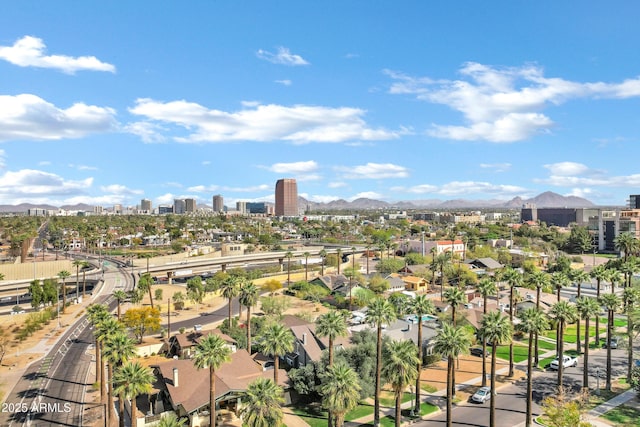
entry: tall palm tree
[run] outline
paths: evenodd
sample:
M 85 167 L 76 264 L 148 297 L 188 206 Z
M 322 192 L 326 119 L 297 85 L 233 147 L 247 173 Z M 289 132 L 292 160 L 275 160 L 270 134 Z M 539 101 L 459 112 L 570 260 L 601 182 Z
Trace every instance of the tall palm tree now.
M 550 276 L 548 273 L 538 270 L 536 270 L 528 276 L 527 280 L 530 285 L 535 287 L 536 291 L 536 308 L 540 310 L 540 302 L 542 289 L 550 285 Z M 535 333 L 535 340 L 534 344 L 535 348 L 534 353 L 534 365 L 538 367 L 539 361 L 539 334 Z
M 402 395 L 407 386 L 415 380 L 419 376 L 419 372 L 416 368 L 418 361 L 416 347 L 411 340 L 401 340 L 387 342 L 385 362 L 382 371 L 382 376 L 393 389 L 395 397 L 395 426 L 400 427 L 402 418 L 401 409 Z M 418 408 L 418 414 L 420 413 Z
M 284 415 L 281 406 L 284 402 L 284 397 L 282 388 L 274 383 L 271 379 L 265 378 L 258 378 L 249 384 L 246 391 L 243 395 L 243 406 L 240 412 L 240 415 L 243 421 L 243 426 L 250 427 L 269 427 L 282 425 Z
M 86 295 L 86 269 L 92 265 L 87 261 L 82 261 L 82 265 L 81 266 L 83 274 L 83 288 L 82 292 L 83 298 L 84 299 Z
M 201 339 L 196 346 L 193 359 L 195 367 L 198 369 L 209 368 L 209 376 L 210 382 L 209 386 L 210 410 L 210 426 L 214 427 L 216 418 L 215 381 L 215 372 L 222 364 L 231 361 L 231 350 L 224 340 L 218 335 L 214 334 L 210 334 Z
M 75 259 L 72 263 L 72 265 L 76 267 L 76 300 L 78 300 L 79 296 L 79 271 L 84 262 L 83 260 Z
M 345 318 L 341 313 L 336 310 L 332 310 L 318 317 L 316 321 L 316 334 L 320 337 L 328 337 L 329 342 L 328 343 L 329 365 L 333 365 L 334 353 L 334 340 L 340 336 L 345 337 L 348 333 Z
M 589 297 L 581 297 L 576 300 L 576 307 L 579 315 L 585 322 L 584 344 L 583 365 L 583 390 L 588 390 L 588 378 L 589 356 L 589 334 L 590 318 L 594 316 L 598 317 L 601 309 L 597 299 Z
M 559 303 L 561 295 L 561 290 L 569 286 L 570 280 L 566 273 L 560 271 L 556 271 L 551 274 L 551 282 L 556 291 L 557 301 Z
M 640 241 L 636 239 L 632 233 L 628 232 L 624 232 L 619 234 L 618 236 L 614 238 L 614 245 L 615 249 L 623 253 L 624 257 L 624 261 L 627 261 L 628 257 L 632 254 L 637 252 L 640 248 Z
M 285 255 L 285 256 L 287 259 L 287 284 L 288 286 L 291 282 L 290 278 L 291 264 L 291 258 L 293 257 L 293 253 L 291 251 L 287 251 Z
M 493 278 L 485 277 L 478 282 L 477 289 L 483 299 L 483 316 L 487 314 L 488 308 L 487 309 L 488 302 L 488 298 L 493 295 L 497 296 L 498 292 L 498 288 L 496 283 Z M 486 364 L 483 359 L 482 366 L 482 386 L 486 386 L 487 375 L 486 374 Z M 482 342 L 482 354 L 486 356 L 487 348 L 487 342 L 485 338 L 481 338 Z
M 633 359 L 633 332 L 635 328 L 633 323 L 634 317 L 632 314 L 635 310 L 640 299 L 640 288 L 625 287 L 622 297 L 624 309 L 627 319 L 627 334 L 628 338 L 627 351 L 627 383 L 631 383 L 631 375 L 634 364 Z
M 495 399 L 495 391 L 497 346 L 512 341 L 513 335 L 513 323 L 499 311 L 492 311 L 484 316 L 481 323 L 480 334 L 486 341 L 492 344 L 490 383 L 491 394 L 490 401 L 490 427 L 495 427 L 496 423 L 495 408 L 496 408 Z
M 447 410 L 446 421 L 447 427 L 451 427 L 452 423 L 452 412 L 453 390 L 455 387 L 453 376 L 455 359 L 460 355 L 468 352 L 471 341 L 471 338 L 464 327 L 455 327 L 452 323 L 444 322 L 434 342 L 434 351 L 442 356 L 447 358 Z
M 515 300 L 514 296 L 516 287 L 522 286 L 523 282 L 523 276 L 517 270 L 507 267 L 503 272 L 502 278 L 506 281 L 510 289 L 509 304 L 509 318 L 512 324 L 514 320 L 514 310 Z M 514 352 L 513 341 L 510 341 L 509 346 L 509 377 L 514 376 Z
M 144 292 L 147 292 L 149 297 L 150 305 L 153 310 L 154 306 L 152 292 L 152 286 L 154 283 L 152 276 L 148 273 L 143 273 L 140 277 L 138 284 L 138 289 Z
M 111 317 L 105 304 L 92 304 L 86 308 L 89 320 L 93 326 L 94 330 L 95 347 L 95 358 L 96 382 L 100 384 L 101 402 L 104 402 L 104 397 L 103 376 L 104 370 L 101 358 L 101 349 L 98 331 L 98 325 L 106 319 Z
M 596 286 L 597 284 L 596 293 L 596 299 L 600 300 L 601 294 L 601 282 L 608 280 L 608 271 L 604 265 L 598 265 L 591 270 L 590 275 L 592 278 L 596 279 Z M 596 316 L 595 321 L 595 336 L 594 338 L 596 343 L 600 343 L 599 325 L 600 321 L 599 316 Z
M 307 251 L 306 253 L 305 251 L 303 255 L 305 259 L 305 281 L 308 281 L 308 260 L 311 254 Z
M 421 393 L 420 380 L 421 369 L 423 358 L 423 316 L 435 313 L 435 307 L 431 299 L 422 294 L 417 296 L 411 301 L 410 308 L 410 312 L 417 316 L 418 322 L 417 358 L 417 362 L 416 369 L 418 374 L 416 378 L 416 396 L 414 409 L 415 413 L 420 413 L 420 397 Z
M 534 339 L 535 335 L 544 332 L 548 326 L 548 321 L 545 314 L 540 310 L 534 307 L 532 307 L 525 310 L 520 317 L 521 322 L 518 324 L 517 328 L 528 335 L 528 351 L 527 374 L 527 387 L 526 410 L 526 427 L 530 427 L 532 422 L 532 390 L 533 368 L 533 360 L 532 353 L 534 350 Z
M 228 300 L 228 326 L 232 328 L 232 300 L 238 295 L 240 287 L 237 277 L 229 275 L 222 281 L 219 288 L 222 296 Z
M 324 377 L 323 382 L 320 387 L 320 392 L 323 397 L 322 402 L 324 407 L 328 409 L 330 414 L 335 416 L 335 423 L 336 427 L 342 427 L 344 422 L 344 415 L 357 405 L 361 389 L 357 373 L 345 363 L 341 362 L 327 368 Z
M 455 327 L 456 323 L 457 308 L 466 301 L 466 296 L 463 290 L 456 286 L 452 286 L 445 290 L 444 295 L 444 299 L 451 307 L 451 322 Z
M 135 349 L 135 345 L 132 339 L 123 331 L 121 331 L 106 339 L 104 343 L 103 357 L 108 362 L 109 378 L 114 378 L 114 371 L 121 367 L 124 363 L 134 357 L 136 353 Z M 124 427 L 124 395 L 119 394 L 119 426 Z M 110 382 L 109 388 L 113 388 L 113 382 Z M 109 401 L 109 405 L 113 406 L 113 401 Z M 113 393 L 110 393 L 110 398 L 113 399 Z
M 106 393 L 101 390 L 101 395 L 106 396 L 109 403 L 113 401 L 112 377 L 108 376 L 108 381 L 104 381 L 105 367 L 106 360 L 104 354 L 105 343 L 115 335 L 124 331 L 123 325 L 115 319 L 109 315 L 108 317 L 98 324 L 97 324 L 94 332 L 98 341 L 100 347 L 101 359 L 101 364 L 100 369 L 102 373 L 103 379 L 101 387 L 104 390 L 106 386 Z M 110 421 L 113 417 L 113 405 L 108 405 L 107 420 Z M 108 375 L 112 375 L 111 371 Z
M 182 418 L 178 419 L 174 413 L 170 413 L 166 416 L 162 417 L 157 426 L 158 427 L 185 427 L 185 425 L 188 420 L 187 418 Z
M 152 385 L 155 378 L 151 370 L 137 362 L 128 362 L 121 366 L 115 373 L 113 379 L 115 386 L 115 392 L 120 395 L 130 399 L 131 401 L 131 426 L 137 425 L 137 410 L 136 399 L 138 395 L 151 393 Z
M 259 294 L 259 289 L 254 283 L 250 281 L 246 281 L 241 285 L 239 292 L 239 301 L 240 305 L 247 308 L 246 334 L 247 340 L 247 350 L 251 355 L 251 308 L 257 305 Z
M 121 303 L 127 298 L 127 294 L 125 291 L 121 290 L 115 290 L 112 295 L 116 299 L 117 305 L 117 319 L 120 320 L 121 318 Z
M 380 401 L 381 379 L 382 351 L 382 329 L 383 325 L 391 323 L 397 317 L 393 305 L 388 300 L 380 298 L 376 298 L 369 306 L 366 314 L 365 321 L 370 324 L 375 326 L 377 335 L 376 362 L 375 394 L 374 399 L 374 427 L 379 426 L 380 420 Z
M 444 299 L 444 288 L 446 280 L 445 279 L 445 272 L 452 259 L 452 253 L 448 252 L 444 252 L 439 255 L 435 256 L 434 253 L 434 262 L 435 266 L 439 269 L 440 281 L 440 291 L 441 289 L 440 296 L 442 302 Z
M 321 276 L 324 276 L 324 271 L 325 261 L 327 256 L 327 252 L 325 249 L 321 249 L 319 253 L 320 256 L 322 261 L 321 262 Z
M 614 325 L 614 317 L 616 312 L 620 305 L 620 301 L 618 297 L 615 293 L 601 295 L 600 302 L 607 310 L 607 350 L 606 373 L 606 380 L 605 389 L 609 391 L 611 390 L 611 373 L 612 369 L 611 356 L 611 339 L 613 335 Z
M 567 301 L 559 301 L 552 306 L 549 312 L 550 316 L 557 322 L 558 333 L 557 334 L 557 356 L 559 360 L 558 367 L 558 371 L 557 384 L 559 393 L 563 394 L 563 373 L 564 367 L 562 362 L 562 358 L 564 353 L 564 334 L 565 328 L 568 323 L 572 323 L 577 320 L 577 311 L 575 306 Z
M 63 299 L 62 310 L 63 315 L 66 311 L 66 290 L 65 279 L 70 276 L 69 272 L 65 270 L 63 270 L 58 273 L 58 277 L 62 280 L 61 290 Z
M 581 287 L 583 283 L 589 280 L 589 274 L 581 269 L 571 269 L 569 273 L 569 277 L 571 281 L 575 284 L 577 288 L 576 299 L 581 298 Z M 576 325 L 576 350 L 578 354 L 581 354 L 581 324 L 579 318 Z
M 607 280 L 610 282 L 611 288 L 610 290 L 612 294 L 615 293 L 615 289 L 617 284 L 623 283 L 623 280 L 622 273 L 616 269 L 612 268 L 613 269 L 608 269 Z
M 289 352 L 293 351 L 295 338 L 291 330 L 284 325 L 277 322 L 273 321 L 263 327 L 261 338 L 262 352 L 274 358 L 274 382 L 278 385 L 279 358 Z
M 341 248 L 339 248 L 336 250 L 337 258 L 337 274 L 340 275 L 340 272 L 342 260 L 342 252 Z

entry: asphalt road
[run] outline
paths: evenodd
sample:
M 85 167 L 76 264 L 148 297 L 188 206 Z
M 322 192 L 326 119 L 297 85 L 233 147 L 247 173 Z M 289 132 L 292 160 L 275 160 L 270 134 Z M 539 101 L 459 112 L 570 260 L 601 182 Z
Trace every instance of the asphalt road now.
M 517 426 L 524 422 L 526 413 L 526 380 L 517 379 L 515 383 L 498 389 L 496 399 L 496 411 L 497 427 L 508 427 Z M 463 402 L 455 406 L 453 412 L 453 426 L 466 427 L 482 427 L 489 426 L 489 402 L 478 404 L 470 402 Z M 534 376 L 533 385 L 533 411 L 534 417 L 542 413 L 540 406 L 543 400 L 548 396 L 556 394 L 557 372 L 550 370 L 538 373 Z M 595 389 L 598 384 L 596 372 L 600 375 L 599 385 L 603 389 L 605 384 L 606 350 L 602 349 L 596 351 L 590 350 L 589 365 L 590 387 Z M 564 372 L 564 387 L 578 392 L 582 387 L 583 369 L 583 359 L 579 358 L 579 367 L 566 368 Z M 626 349 L 612 350 L 612 379 L 626 374 Z M 427 420 L 415 423 L 416 426 L 433 426 L 446 425 L 446 412 L 443 412 Z M 437 402 L 442 409 L 447 404 L 443 398 Z

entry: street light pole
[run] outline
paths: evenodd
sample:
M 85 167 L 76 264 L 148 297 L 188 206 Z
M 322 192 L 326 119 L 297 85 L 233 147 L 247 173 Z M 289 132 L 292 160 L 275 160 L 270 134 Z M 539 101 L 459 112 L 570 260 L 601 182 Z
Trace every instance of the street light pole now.
M 596 379 L 597 383 L 595 393 L 598 397 L 600 394 L 600 380 L 599 382 L 600 376 L 600 371 L 598 366 L 595 367 L 596 375 Z

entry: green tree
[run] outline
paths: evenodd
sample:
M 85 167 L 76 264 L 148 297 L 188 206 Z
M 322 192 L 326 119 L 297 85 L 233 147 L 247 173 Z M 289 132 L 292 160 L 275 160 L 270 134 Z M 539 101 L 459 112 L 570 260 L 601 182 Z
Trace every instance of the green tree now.
M 260 341 L 263 353 L 274 358 L 274 383 L 278 385 L 279 358 L 289 352 L 293 351 L 295 338 L 291 330 L 281 323 L 271 321 L 263 327 Z
M 139 343 L 143 343 L 144 336 L 147 332 L 158 331 L 160 330 L 160 312 L 157 308 L 145 307 L 138 308 L 131 308 L 124 313 L 123 320 L 124 325 L 130 329 L 139 341 Z
M 348 332 L 345 317 L 339 312 L 335 310 L 332 310 L 318 317 L 316 321 L 316 334 L 320 337 L 328 337 L 328 342 L 329 366 L 333 365 L 334 351 L 334 340 L 338 337 L 342 336 L 342 337 L 346 336 Z
M 526 409 L 526 427 L 530 427 L 532 424 L 532 403 L 533 399 L 532 395 L 533 375 L 533 363 L 534 339 L 535 335 L 544 332 L 548 326 L 548 321 L 544 313 L 539 309 L 533 307 L 525 310 L 520 317 L 521 322 L 518 324 L 517 329 L 529 335 L 528 336 L 527 388 Z
M 62 313 L 64 314 L 66 311 L 66 296 L 67 292 L 65 283 L 65 279 L 70 276 L 69 272 L 65 270 L 63 270 L 58 273 L 58 277 L 62 280 L 61 288 L 62 298 L 63 296 Z
M 380 400 L 382 356 L 382 331 L 383 325 L 387 325 L 397 318 L 393 307 L 388 300 L 378 298 L 371 303 L 365 317 L 366 322 L 376 327 L 377 338 L 376 343 L 376 359 L 375 382 L 374 413 L 374 427 L 379 426 L 380 420 Z
M 417 357 L 416 370 L 418 374 L 416 378 L 416 395 L 414 411 L 418 414 L 420 413 L 420 397 L 421 393 L 420 380 L 420 376 L 423 359 L 423 316 L 435 313 L 435 307 L 431 299 L 423 294 L 417 296 L 411 301 L 410 310 L 418 318 L 418 328 Z
M 79 271 L 82 266 L 84 262 L 83 260 L 75 259 L 72 263 L 73 266 L 76 267 L 76 300 L 78 300 L 79 296 Z
M 419 362 L 416 347 L 411 340 L 389 341 L 386 346 L 386 356 L 384 365 L 382 369 L 382 376 L 388 384 L 390 384 L 394 392 L 395 398 L 395 423 L 396 427 L 400 427 L 402 418 L 401 411 L 402 395 L 407 386 L 417 379 L 419 375 L 417 368 Z
M 447 405 L 446 426 L 452 427 L 452 414 L 453 392 L 455 386 L 453 374 L 455 367 L 455 359 L 461 355 L 467 353 L 471 342 L 471 338 L 464 327 L 456 327 L 451 323 L 445 322 L 435 339 L 434 344 L 434 351 L 442 356 L 447 358 L 447 385 L 446 389 L 447 401 Z
M 494 295 L 498 296 L 498 288 L 494 278 L 486 277 L 481 279 L 477 286 L 477 289 L 483 299 L 483 315 L 487 314 L 488 306 L 488 298 Z M 486 386 L 486 363 L 482 362 L 482 386 Z M 487 352 L 487 342 L 485 338 L 481 338 L 482 342 L 482 353 L 484 356 Z
M 247 308 L 246 333 L 247 345 L 247 350 L 251 355 L 251 308 L 256 306 L 258 301 L 259 295 L 259 289 L 253 282 L 247 281 L 242 284 L 242 285 L 239 291 L 239 303 L 243 306 Z
M 576 300 L 576 308 L 579 315 L 585 322 L 585 330 L 584 337 L 585 341 L 584 345 L 583 364 L 583 390 L 588 390 L 589 386 L 588 384 L 589 360 L 589 334 L 590 318 L 595 316 L 598 317 L 601 309 L 597 300 L 590 297 L 582 297 Z
M 637 253 L 640 248 L 640 241 L 635 238 L 634 234 L 629 232 L 620 233 L 615 239 L 614 237 L 614 245 L 615 249 L 623 253 L 625 262 L 628 258 L 632 253 Z
M 570 399 L 563 395 L 551 395 L 543 400 L 542 405 L 543 412 L 546 417 L 545 424 L 551 427 L 565 427 L 569 426 L 576 427 L 592 427 L 592 424 L 583 420 L 579 401 L 575 399 Z
M 153 383 L 155 378 L 151 370 L 137 362 L 127 362 L 116 371 L 113 378 L 115 386 L 114 392 L 131 400 L 131 425 L 136 425 L 137 415 L 137 410 L 136 399 L 138 395 L 151 393 Z
M 368 287 L 370 290 L 379 295 L 383 293 L 389 289 L 389 282 L 380 275 L 375 273 L 369 280 Z
M 577 289 L 576 298 L 577 299 L 581 298 L 581 289 L 582 283 L 589 280 L 589 274 L 581 269 L 571 269 L 569 273 L 569 278 L 572 283 L 576 284 Z M 576 324 L 576 350 L 578 354 L 581 354 L 581 325 L 579 320 Z
M 125 291 L 121 290 L 115 290 L 112 295 L 116 299 L 117 305 L 117 319 L 121 321 L 121 303 L 127 298 L 127 294 Z
M 497 349 L 499 345 L 506 343 L 511 342 L 513 337 L 513 323 L 499 311 L 492 311 L 484 316 L 481 322 L 481 327 L 479 332 L 481 337 L 492 344 L 490 383 L 491 394 L 490 403 L 490 427 L 495 427 L 496 423 L 495 404 L 495 390 Z
M 154 308 L 154 306 L 151 289 L 154 282 L 152 277 L 149 273 L 145 273 L 141 275 L 138 284 L 138 289 L 142 292 L 148 293 L 151 308 Z
M 591 250 L 593 240 L 586 226 L 573 226 L 571 229 L 570 234 L 567 240 L 567 248 L 570 253 L 577 253 L 582 254 Z
M 127 361 L 134 357 L 136 353 L 134 343 L 123 330 L 106 339 L 104 343 L 103 357 L 108 363 L 109 378 L 114 378 L 114 371 L 121 367 Z M 124 396 L 120 393 L 119 400 L 119 426 L 124 427 Z M 110 398 L 109 405 L 113 406 L 113 392 L 112 390 L 109 394 Z M 109 385 L 110 389 L 113 390 L 114 383 L 112 381 Z
M 228 300 L 228 321 L 231 325 L 232 313 L 232 302 L 233 298 L 237 297 L 240 289 L 240 284 L 238 278 L 232 276 L 228 276 L 220 285 L 220 290 L 221 294 L 224 298 Z
M 112 389 L 112 383 L 108 383 L 104 378 L 104 374 L 106 361 L 104 354 L 105 343 L 115 335 L 123 332 L 123 327 L 121 323 L 109 315 L 109 316 L 96 325 L 94 332 L 100 347 L 101 361 L 100 367 L 101 371 L 101 377 L 102 381 L 101 386 L 101 396 L 109 402 L 113 402 Z M 113 418 L 113 405 L 108 405 L 107 418 L 108 424 Z
M 86 273 L 87 269 L 92 265 L 87 261 L 83 261 L 81 266 L 83 274 L 83 291 L 82 289 L 83 300 L 86 296 Z
M 558 369 L 557 384 L 559 393 L 563 393 L 563 375 L 564 367 L 562 361 L 564 353 L 564 334 L 567 323 L 574 323 L 577 319 L 577 311 L 575 305 L 563 300 L 555 303 L 551 308 L 549 312 L 550 316 L 557 322 L 557 357 L 559 358 Z
M 29 291 L 30 296 L 31 294 L 31 306 L 36 310 L 38 310 L 40 306 L 45 300 L 44 295 L 44 291 L 40 281 L 36 279 L 30 282 Z
M 615 293 L 601 295 L 600 302 L 607 310 L 607 350 L 606 373 L 606 381 L 605 386 L 606 390 L 611 391 L 611 386 L 612 363 L 611 356 L 611 339 L 613 335 L 614 327 L 615 312 L 617 311 L 620 305 L 620 301 L 618 297 Z
M 166 416 L 162 417 L 158 424 L 158 427 L 184 427 L 188 420 L 187 418 L 182 418 L 178 419 L 174 413 L 170 413 Z
M 516 287 L 521 287 L 523 284 L 523 277 L 517 270 L 510 268 L 506 268 L 503 272 L 502 278 L 506 281 L 510 288 L 509 301 L 509 318 L 511 323 L 513 324 L 514 318 L 515 300 L 514 296 Z M 514 376 L 514 352 L 513 343 L 512 339 L 509 343 L 509 377 Z
M 596 280 L 596 299 L 600 300 L 601 294 L 601 282 L 608 280 L 608 272 L 604 265 L 598 265 L 593 268 L 590 273 L 590 276 Z M 599 316 L 596 316 L 595 321 L 595 336 L 594 338 L 596 343 L 600 343 L 600 335 L 599 331 L 600 321 Z
M 210 426 L 215 426 L 216 414 L 216 403 L 215 372 L 224 363 L 231 361 L 231 350 L 224 340 L 219 335 L 209 334 L 201 339 L 196 346 L 193 359 L 195 367 L 198 369 L 209 368 L 209 381 L 210 420 L 209 422 Z
M 96 382 L 100 384 L 101 402 L 104 403 L 104 384 L 103 379 L 104 367 L 101 358 L 101 342 L 99 339 L 99 325 L 105 320 L 111 317 L 106 306 L 103 304 L 92 304 L 87 307 L 87 316 L 90 322 L 93 326 L 95 343 L 94 347 L 95 349 L 95 360 Z
M 251 427 L 269 427 L 282 425 L 284 415 L 281 406 L 284 402 L 283 389 L 270 379 L 264 378 L 258 378 L 249 384 L 243 398 L 243 406 L 240 413 L 244 426 Z
M 627 336 L 628 340 L 627 345 L 627 382 L 631 383 L 631 371 L 634 364 L 633 355 L 633 331 L 636 329 L 633 324 L 634 320 L 633 312 L 635 311 L 640 298 L 640 289 L 638 288 L 626 287 L 623 292 L 622 299 L 624 309 L 627 319 Z
M 178 291 L 179 292 L 175 292 L 172 296 L 172 300 L 174 304 L 174 308 L 177 310 L 182 310 L 184 307 L 185 296 L 182 292 Z
M 320 387 L 320 391 L 323 397 L 322 404 L 329 412 L 335 416 L 335 423 L 336 427 L 343 427 L 344 416 L 347 412 L 356 407 L 361 390 L 357 373 L 344 363 L 338 363 L 328 367 L 324 374 L 323 381 Z

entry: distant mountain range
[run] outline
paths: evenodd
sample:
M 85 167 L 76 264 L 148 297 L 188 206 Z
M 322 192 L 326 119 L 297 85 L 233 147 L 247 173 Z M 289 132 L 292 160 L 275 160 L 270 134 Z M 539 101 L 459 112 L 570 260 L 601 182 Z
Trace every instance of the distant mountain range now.
M 484 209 L 488 208 L 503 209 L 518 209 L 528 202 L 541 208 L 560 207 L 574 208 L 595 207 L 594 203 L 586 199 L 574 196 L 564 196 L 548 191 L 529 199 L 524 199 L 516 197 L 508 201 L 500 200 L 467 200 L 463 199 L 445 200 L 433 199 L 389 202 L 364 198 L 355 199 L 351 202 L 341 199 L 325 203 L 320 203 L 309 201 L 299 196 L 299 208 L 308 208 L 312 211 L 359 210 L 386 209 L 465 209 Z M 56 211 L 59 209 L 73 211 L 93 211 L 93 206 L 85 204 L 67 205 L 58 207 L 50 205 L 39 205 L 25 203 L 17 205 L 0 205 L 0 212 L 24 213 L 31 209 L 43 209 Z M 198 208 L 212 208 L 206 205 L 198 205 Z

